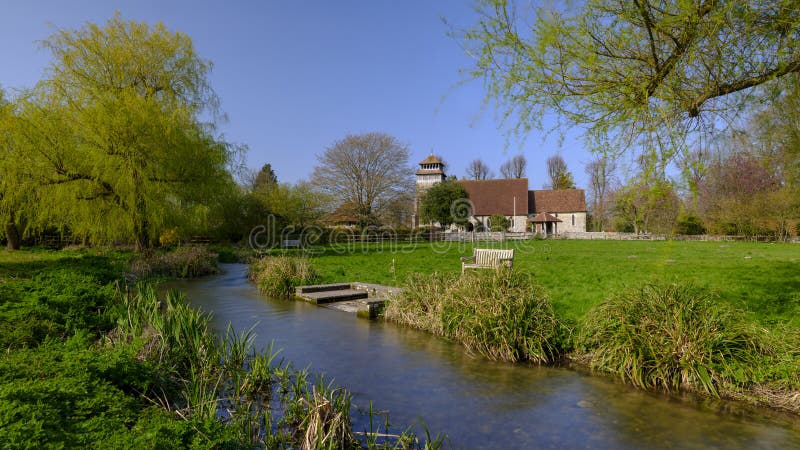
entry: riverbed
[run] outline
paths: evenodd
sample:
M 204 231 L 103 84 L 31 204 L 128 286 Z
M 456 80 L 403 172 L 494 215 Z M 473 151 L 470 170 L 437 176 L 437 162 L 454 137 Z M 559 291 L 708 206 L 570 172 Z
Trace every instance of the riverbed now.
M 173 282 L 169 285 L 185 292 L 189 303 L 213 314 L 212 325 L 221 333 L 229 322 L 239 331 L 255 326 L 257 348 L 265 348 L 273 341 L 281 356 L 298 368 L 309 368 L 353 392 L 353 404 L 366 410 L 371 399 L 375 409 L 388 411 L 391 423 L 399 428 L 424 421 L 431 432 L 447 434 L 454 449 L 588 448 L 743 448 L 777 449 L 800 448 L 800 420 L 795 416 L 734 403 L 646 392 L 608 378 L 567 369 L 494 362 L 467 354 L 460 345 L 417 331 L 381 321 L 367 321 L 345 313 L 302 302 L 264 297 L 246 278 L 247 267 L 242 264 L 224 264 L 222 275 L 191 281 Z M 362 417 L 354 417 L 356 431 L 366 428 Z

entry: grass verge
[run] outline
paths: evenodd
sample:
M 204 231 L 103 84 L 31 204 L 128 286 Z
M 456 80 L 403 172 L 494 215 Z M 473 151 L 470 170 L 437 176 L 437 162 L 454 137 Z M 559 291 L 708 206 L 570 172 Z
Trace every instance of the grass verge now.
M 254 352 L 252 332 L 237 333 L 229 328 L 222 337 L 209 331 L 209 316 L 186 305 L 178 292 L 159 297 L 151 285 L 142 284 L 129 291 L 117 287 L 129 255 L 91 251 L 76 252 L 18 252 L 0 255 L 0 335 L 4 355 L 0 360 L 0 440 L 5 448 L 304 448 L 422 448 L 441 448 L 442 438 L 434 438 L 424 443 L 409 433 L 398 433 L 394 439 L 374 444 L 375 429 L 362 436 L 352 432 L 348 392 L 276 360 L 277 351 Z

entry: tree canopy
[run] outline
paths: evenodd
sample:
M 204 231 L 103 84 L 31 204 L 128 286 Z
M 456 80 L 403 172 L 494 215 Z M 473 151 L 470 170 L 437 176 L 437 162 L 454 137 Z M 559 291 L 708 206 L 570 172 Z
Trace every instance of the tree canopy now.
M 575 185 L 573 176 L 567 168 L 565 160 L 559 155 L 555 155 L 547 158 L 547 169 L 550 180 L 548 187 L 553 190 L 570 189 L 575 189 Z
M 406 146 L 400 143 L 395 137 L 378 131 L 359 135 L 350 135 L 336 142 L 318 157 L 319 165 L 315 167 L 312 177 L 312 184 L 320 188 L 342 204 L 347 202 L 355 206 L 362 227 L 377 222 L 377 217 L 397 199 L 406 196 L 413 188 L 413 172 L 409 164 L 409 152 Z
M 469 196 L 463 185 L 456 181 L 447 180 L 436 184 L 425 190 L 420 203 L 420 213 L 423 221 L 428 222 L 439 222 L 444 228 L 454 223 L 459 225 L 467 223 L 471 214 L 471 207 L 468 200 Z
M 188 35 L 168 31 L 164 26 L 125 21 L 117 14 L 104 25 L 89 24 L 78 30 L 60 30 L 43 43 L 54 54 L 46 78 L 17 101 L 17 125 L 13 133 L 13 149 L 17 152 L 16 181 L 31 189 L 36 197 L 35 208 L 27 213 L 35 224 L 63 226 L 78 234 L 98 239 L 126 239 L 133 236 L 137 249 L 149 247 L 161 230 L 179 223 L 183 225 L 200 223 L 214 197 L 234 185 L 227 168 L 232 148 L 214 136 L 214 121 L 203 121 L 201 117 L 215 117 L 218 101 L 207 80 L 211 64 L 198 56 Z
M 582 127 L 597 149 L 606 148 L 609 141 L 614 139 L 621 148 L 633 145 L 670 154 L 684 145 L 686 136 L 696 131 L 714 129 L 718 124 L 731 122 L 751 99 L 754 88 L 772 88 L 788 74 L 800 72 L 800 10 L 794 0 L 747 2 L 732 0 L 635 0 L 631 1 L 597 0 L 547 4 L 536 8 L 518 6 L 511 0 L 479 0 L 479 22 L 462 34 L 469 52 L 475 59 L 472 76 L 486 80 L 489 97 L 499 100 L 506 117 L 516 121 L 519 132 L 543 127 L 542 117 L 547 113 L 557 113 L 564 124 Z

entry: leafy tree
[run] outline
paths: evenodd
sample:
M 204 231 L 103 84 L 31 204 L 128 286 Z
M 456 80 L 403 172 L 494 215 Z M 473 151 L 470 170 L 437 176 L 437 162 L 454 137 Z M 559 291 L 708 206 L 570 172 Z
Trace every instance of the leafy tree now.
M 701 219 L 695 215 L 687 214 L 682 214 L 678 219 L 676 223 L 676 234 L 683 235 L 701 235 L 706 233 L 706 229 Z
M 740 106 L 750 101 L 752 88 L 760 86 L 772 87 L 788 74 L 800 72 L 800 15 L 794 1 L 745 2 L 732 0 L 691 0 L 687 1 L 637 0 L 626 2 L 611 0 L 588 0 L 577 4 L 547 3 L 537 8 L 517 8 L 513 0 L 479 0 L 479 22 L 462 34 L 468 51 L 477 58 L 471 75 L 484 79 L 488 87 L 488 96 L 499 101 L 506 116 L 518 116 L 517 130 L 523 132 L 542 126 L 542 116 L 550 112 L 558 113 L 568 124 L 585 128 L 597 147 L 605 146 L 609 138 L 616 138 L 623 147 L 635 143 L 660 147 L 669 152 L 683 145 L 685 136 L 703 125 L 710 127 L 739 115 Z
M 230 146 L 214 138 L 214 122 L 201 122 L 201 116 L 215 114 L 218 101 L 207 80 L 210 63 L 198 57 L 188 35 L 168 31 L 161 23 L 152 27 L 144 23 L 127 22 L 117 15 L 104 25 L 89 24 L 76 31 L 60 30 L 43 43 L 54 55 L 46 78 L 20 101 L 20 122 L 16 141 L 27 157 L 21 162 L 36 193 L 35 221 L 39 226 L 57 224 L 69 227 L 71 231 L 98 239 L 133 239 L 137 250 L 149 247 L 161 229 L 178 224 L 203 222 L 213 198 L 233 185 L 226 167 L 233 151 Z
M 463 225 L 467 223 L 472 212 L 470 204 L 468 201 L 469 196 L 463 185 L 456 181 L 447 180 L 436 184 L 425 190 L 420 203 L 420 213 L 423 221 L 428 222 L 438 222 L 441 226 L 445 228 L 451 224 Z
M 500 214 L 494 214 L 489 217 L 491 231 L 506 231 L 509 227 L 511 223 L 509 219 L 505 216 Z
M 559 155 L 555 155 L 547 158 L 547 169 L 550 180 L 549 188 L 554 190 L 567 189 L 575 189 L 575 183 L 572 175 L 568 170 L 565 160 Z
M 481 159 L 476 159 L 469 163 L 466 171 L 467 175 L 467 179 L 478 180 L 485 180 L 493 177 L 491 171 L 487 165 Z
M 25 192 L 18 189 L 14 182 L 13 174 L 17 158 L 14 152 L 11 136 L 14 118 L 12 109 L 13 105 L 5 99 L 4 91 L 0 88 L 0 219 L 3 223 L 2 234 L 5 238 L 7 250 L 18 250 L 21 245 L 21 235 L 18 224 L 19 196 Z
M 268 190 L 266 202 L 271 212 L 283 218 L 287 225 L 302 227 L 315 223 L 326 211 L 327 206 L 332 203 L 327 195 L 318 191 L 310 182 L 302 181 L 295 184 L 281 183 Z
M 730 154 L 726 152 L 718 153 L 708 167 L 708 171 L 699 188 L 699 211 L 711 232 L 718 234 L 728 234 L 747 235 L 760 233 L 766 226 L 766 219 L 769 214 L 770 205 L 766 198 L 781 189 L 780 181 L 771 169 L 765 166 L 765 162 L 752 153 L 737 151 Z
M 669 234 L 673 232 L 679 211 L 680 202 L 672 184 L 662 179 L 649 179 L 645 176 L 641 176 L 638 181 L 633 182 L 619 189 L 614 195 L 614 210 L 618 220 L 617 228 L 632 231 L 638 234 L 643 232 L 648 233 Z
M 265 163 L 262 167 L 254 176 L 251 185 L 251 189 L 254 191 L 265 191 L 277 185 L 278 181 L 276 174 L 269 163 Z
M 508 179 L 517 178 L 517 179 L 525 177 L 527 162 L 526 158 L 522 155 L 516 155 L 511 159 L 503 164 L 500 169 L 502 177 Z
M 327 148 L 323 154 L 318 156 L 319 165 L 314 168 L 312 183 L 340 203 L 349 202 L 354 205 L 362 226 L 377 222 L 378 215 L 382 212 L 397 198 L 408 194 L 413 188 L 412 170 L 409 165 L 409 150 L 394 137 L 384 133 L 373 132 L 359 135 L 349 135 Z

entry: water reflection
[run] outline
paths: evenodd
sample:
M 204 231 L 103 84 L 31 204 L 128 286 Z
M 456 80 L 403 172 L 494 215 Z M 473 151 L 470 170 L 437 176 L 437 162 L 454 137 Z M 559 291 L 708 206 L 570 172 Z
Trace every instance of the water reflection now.
M 189 302 L 215 314 L 213 324 L 221 331 L 229 321 L 240 331 L 255 325 L 258 346 L 264 348 L 273 340 L 281 355 L 298 367 L 324 372 L 353 393 L 356 406 L 366 408 L 371 398 L 377 409 L 389 410 L 393 424 L 412 424 L 422 417 L 431 431 L 449 434 L 454 448 L 771 448 L 800 448 L 800 422 L 794 417 L 766 411 L 745 410 L 732 414 L 719 407 L 722 403 L 683 400 L 655 393 L 646 393 L 602 377 L 590 376 L 572 370 L 496 363 L 467 355 L 461 346 L 418 332 L 390 324 L 360 320 L 348 314 L 303 303 L 263 297 L 246 281 L 244 265 L 225 265 L 223 275 L 194 282 L 175 282 L 173 286 L 185 291 Z M 356 427 L 366 427 L 356 419 Z

